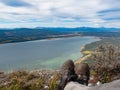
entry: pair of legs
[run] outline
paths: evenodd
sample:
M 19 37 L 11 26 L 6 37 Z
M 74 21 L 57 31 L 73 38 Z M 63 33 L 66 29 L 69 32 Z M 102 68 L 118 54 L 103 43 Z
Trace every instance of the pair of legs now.
M 80 82 L 78 83 L 83 84 L 87 85 L 88 83 L 90 72 L 89 73 L 89 68 L 88 64 L 84 63 L 79 64 L 76 68 L 75 70 L 75 67 L 74 62 L 71 60 L 67 60 L 63 65 L 61 69 L 61 78 L 60 82 L 58 86 L 58 90 L 64 90 L 64 88 L 68 82 L 72 81 L 75 82 Z

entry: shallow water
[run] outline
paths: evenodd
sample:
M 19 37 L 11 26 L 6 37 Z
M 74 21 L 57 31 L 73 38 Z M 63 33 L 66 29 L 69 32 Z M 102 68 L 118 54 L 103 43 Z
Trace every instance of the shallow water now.
M 0 71 L 6 71 L 22 69 L 26 69 L 31 70 L 37 68 L 58 69 L 56 68 L 58 68 L 62 65 L 65 60 L 70 59 L 76 60 L 82 56 L 80 52 L 80 48 L 86 44 L 96 41 L 100 40 L 99 39 L 94 37 L 73 37 L 69 38 L 63 38 L 52 40 L 39 40 L 26 42 L 14 43 L 4 44 L 0 45 Z

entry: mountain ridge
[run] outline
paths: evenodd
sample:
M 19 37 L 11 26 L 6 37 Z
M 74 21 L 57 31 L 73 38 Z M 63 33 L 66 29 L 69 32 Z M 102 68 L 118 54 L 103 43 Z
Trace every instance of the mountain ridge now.
M 72 30 L 77 31 L 93 31 L 96 32 L 94 31 L 98 32 L 104 31 L 104 32 L 106 31 L 110 32 L 111 31 L 115 31 L 113 30 L 118 31 L 120 31 L 120 28 L 113 28 L 99 27 L 95 28 L 97 27 L 71 27 L 73 28 L 65 27 L 42 27 L 28 28 L 23 27 L 21 28 L 0 28 L 0 30 L 25 30 L 23 29 L 28 30 L 32 30 L 30 29 L 35 30 L 39 30 L 37 29 L 46 30 L 53 30 L 60 31 L 58 30 L 67 31 L 65 30 L 74 31 Z M 98 30 L 99 30 L 100 31 L 98 31 Z

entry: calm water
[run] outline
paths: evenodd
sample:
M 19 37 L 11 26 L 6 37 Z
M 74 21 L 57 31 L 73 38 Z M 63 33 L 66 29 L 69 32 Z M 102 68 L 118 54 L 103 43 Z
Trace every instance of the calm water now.
M 0 71 L 6 71 L 22 69 L 27 69 L 31 70 L 37 68 L 58 69 L 56 68 L 58 68 L 62 65 L 65 60 L 70 59 L 76 60 L 82 56 L 80 52 L 80 48 L 86 44 L 99 40 L 99 39 L 92 37 L 74 37 L 70 38 L 64 38 L 53 40 L 41 40 L 25 42 L 17 43 L 4 44 L 0 45 Z

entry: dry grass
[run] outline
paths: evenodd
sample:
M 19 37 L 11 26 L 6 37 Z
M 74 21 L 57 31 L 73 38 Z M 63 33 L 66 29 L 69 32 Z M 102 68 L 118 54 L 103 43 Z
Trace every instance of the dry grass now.
M 3 79 L 6 77 L 9 77 L 5 80 L 6 81 L 2 80 L 0 82 L 0 90 L 56 90 L 58 79 L 59 81 L 60 76 L 58 71 L 48 71 L 50 70 L 46 71 L 42 70 L 43 71 L 36 71 L 31 73 L 26 71 L 16 71 L 7 75 L 7 76 L 5 74 L 5 77 Z

